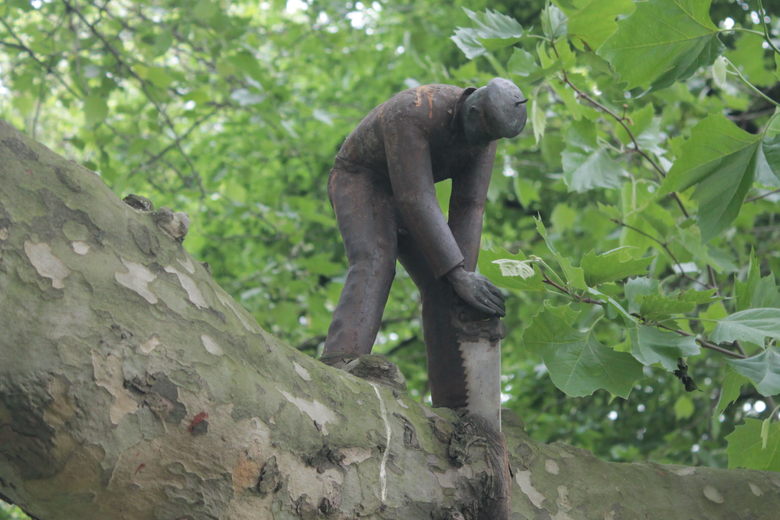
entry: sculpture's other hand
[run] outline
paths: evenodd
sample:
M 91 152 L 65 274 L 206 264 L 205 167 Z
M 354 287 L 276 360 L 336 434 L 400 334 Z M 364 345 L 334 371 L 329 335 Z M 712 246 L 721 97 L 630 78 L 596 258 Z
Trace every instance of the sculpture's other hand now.
M 499 289 L 492 284 L 487 278 L 477 273 L 466 271 L 462 266 L 458 266 L 445 275 L 451 284 L 456 294 L 468 305 L 486 314 L 503 317 L 505 314 L 504 298 Z

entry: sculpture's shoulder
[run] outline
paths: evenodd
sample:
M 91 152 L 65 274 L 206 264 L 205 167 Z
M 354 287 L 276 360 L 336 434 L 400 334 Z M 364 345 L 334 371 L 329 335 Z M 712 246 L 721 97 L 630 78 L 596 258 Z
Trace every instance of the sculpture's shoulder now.
M 455 106 L 464 92 L 463 88 L 452 85 L 442 84 L 426 84 L 399 92 L 377 108 L 377 116 L 380 120 L 392 123 L 402 122 L 419 123 L 425 126 L 449 122 L 455 110 Z

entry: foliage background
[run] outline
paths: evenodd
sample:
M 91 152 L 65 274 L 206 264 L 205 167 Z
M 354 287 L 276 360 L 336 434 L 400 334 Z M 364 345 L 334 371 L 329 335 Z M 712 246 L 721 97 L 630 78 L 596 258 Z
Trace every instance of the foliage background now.
M 530 99 L 530 125 L 519 138 L 501 144 L 489 196 L 480 268 L 509 292 L 503 380 L 506 406 L 520 414 L 534 439 L 573 443 L 611 460 L 639 460 L 780 470 L 780 435 L 773 395 L 780 393 L 780 296 L 774 274 L 780 271 L 780 229 L 777 225 L 780 178 L 780 118 L 773 119 L 780 96 L 778 39 L 778 12 L 764 13 L 758 1 L 704 0 L 568 0 L 515 2 L 347 1 L 9 0 L 0 5 L 0 116 L 54 149 L 98 172 L 119 196 L 136 193 L 190 215 L 193 225 L 184 245 L 196 257 L 209 263 L 216 278 L 270 331 L 313 356 L 321 345 L 343 282 L 346 262 L 326 193 L 327 173 L 340 143 L 368 110 L 401 89 L 437 82 L 479 86 L 497 74 L 514 80 Z M 415 395 L 427 399 L 424 347 L 419 322 L 419 297 L 400 266 L 375 350 L 400 364 Z M 689 392 L 674 371 L 683 357 L 697 389 Z M 677 13 L 669 36 L 657 22 L 665 13 Z M 1 508 L 0 518 L 15 518 Z

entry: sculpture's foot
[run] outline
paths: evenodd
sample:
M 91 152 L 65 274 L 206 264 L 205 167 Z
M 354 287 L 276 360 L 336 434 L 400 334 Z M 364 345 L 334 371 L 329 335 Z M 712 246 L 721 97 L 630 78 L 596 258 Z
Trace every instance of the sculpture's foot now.
M 404 376 L 396 365 L 383 356 L 379 355 L 332 354 L 321 357 L 321 361 L 326 364 L 343 370 L 353 375 L 372 382 L 385 385 L 397 390 L 406 391 L 406 382 Z

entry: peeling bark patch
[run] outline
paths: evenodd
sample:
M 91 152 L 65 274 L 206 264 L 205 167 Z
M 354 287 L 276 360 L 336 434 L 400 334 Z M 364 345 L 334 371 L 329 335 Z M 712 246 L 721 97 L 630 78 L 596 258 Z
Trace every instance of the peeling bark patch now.
M 84 256 L 89 252 L 90 248 L 89 244 L 85 242 L 81 241 L 74 241 L 71 245 L 74 252 L 79 255 Z
M 549 473 L 554 475 L 558 475 L 559 473 L 559 467 L 557 463 L 553 460 L 548 458 L 545 462 L 545 470 Z
M 25 251 L 31 263 L 36 269 L 39 275 L 52 280 L 52 286 L 57 289 L 63 289 L 64 285 L 63 280 L 69 275 L 70 271 L 61 260 L 52 254 L 50 246 L 45 243 L 36 244 L 29 241 L 25 241 L 24 246 Z
M 232 469 L 231 474 L 233 489 L 235 495 L 239 495 L 243 492 L 254 487 L 258 484 L 258 476 L 261 471 L 260 465 L 254 461 L 241 454 Z
M 675 474 L 679 476 L 689 476 L 695 474 L 695 468 L 693 467 L 684 467 L 682 468 L 672 469 L 671 471 Z
M 386 406 L 376 383 L 369 382 L 374 390 L 380 404 L 380 413 L 385 426 L 385 433 L 386 435 L 385 446 L 381 462 L 379 475 L 380 479 L 381 502 L 384 503 L 387 497 L 387 489 L 386 466 L 389 455 L 392 430 L 390 426 Z
M 189 300 L 196 306 L 199 308 L 205 308 L 208 306 L 201 292 L 192 278 L 171 266 L 168 266 L 163 269 L 168 273 L 176 275 L 182 288 L 187 292 Z
M 303 367 L 296 362 L 293 362 L 293 367 L 296 373 L 304 380 L 308 382 L 312 381 L 312 379 L 310 373 Z
M 124 386 L 124 381 L 122 371 L 122 362 L 120 358 L 114 355 L 110 354 L 104 358 L 94 351 L 92 353 L 92 362 L 95 380 L 97 385 L 104 388 L 111 394 L 114 399 L 110 407 L 109 412 L 110 419 L 113 424 L 118 424 L 125 415 L 135 412 L 138 408 L 137 402 L 133 399 L 132 395 Z
M 185 270 L 191 274 L 195 274 L 195 267 L 192 261 L 189 257 L 184 257 L 183 259 L 179 258 L 177 261 Z
M 723 504 L 725 500 L 720 492 L 712 486 L 708 485 L 703 488 L 703 493 L 706 498 L 712 502 L 719 504 Z
M 201 336 L 201 340 L 204 347 L 209 353 L 216 356 L 221 356 L 225 354 L 222 348 L 211 336 L 203 334 Z
M 9 235 L 9 231 L 8 227 L 0 226 L 0 240 L 3 241 L 8 239 Z
M 20 139 L 13 137 L 2 139 L 2 144 L 8 148 L 17 158 L 25 160 L 34 161 L 38 161 L 38 154 L 35 152 Z
M 324 435 L 328 434 L 326 425 L 332 422 L 336 422 L 337 417 L 334 412 L 323 404 L 315 400 L 311 401 L 295 397 L 284 391 L 280 393 L 292 404 L 302 412 L 311 418 L 315 423 L 321 427 Z
M 344 466 L 348 466 L 354 464 L 359 464 L 372 456 L 372 452 L 369 448 L 355 447 L 339 449 L 341 457 L 341 464 Z
M 261 331 L 257 325 L 245 318 L 242 312 L 238 309 L 236 305 L 230 297 L 225 294 L 224 295 L 222 290 L 218 289 L 215 292 L 219 301 L 224 305 L 230 308 L 247 331 L 252 332 L 259 332 Z
M 515 480 L 522 491 L 537 509 L 541 509 L 545 498 L 531 483 L 531 472 L 527 470 L 525 471 L 520 471 L 515 473 Z
M 748 482 L 751 491 L 755 496 L 759 497 L 763 495 L 763 492 L 760 487 L 759 487 L 751 482 Z
M 115 278 L 118 283 L 132 290 L 140 295 L 148 302 L 152 304 L 156 304 L 158 300 L 157 296 L 148 289 L 148 284 L 155 280 L 156 276 L 143 265 L 123 259 L 121 260 L 127 270 L 127 273 L 115 273 Z
M 146 341 L 139 346 L 139 350 L 144 354 L 150 354 L 155 348 L 161 344 L 160 338 L 156 335 L 153 335 Z

